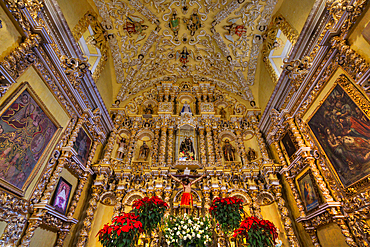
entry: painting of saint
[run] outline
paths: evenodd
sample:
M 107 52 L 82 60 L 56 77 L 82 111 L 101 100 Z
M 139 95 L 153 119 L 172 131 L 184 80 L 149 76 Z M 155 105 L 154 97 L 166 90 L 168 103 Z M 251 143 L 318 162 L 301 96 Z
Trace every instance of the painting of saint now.
M 318 206 L 319 206 L 319 198 L 313 186 L 312 180 L 310 174 L 310 172 L 308 172 L 302 176 L 299 180 L 299 185 L 301 197 L 305 205 L 307 211 L 310 211 Z
M 326 154 L 337 174 L 344 187 L 347 187 L 364 178 L 370 174 L 370 122 L 366 115 L 361 110 L 349 96 L 340 85 L 336 85 L 328 95 L 323 103 L 317 110 L 309 121 L 308 124 Z
M 84 166 L 85 165 L 86 165 L 90 149 L 91 145 L 91 140 L 89 136 L 86 133 L 82 127 L 79 132 L 75 142 L 73 146 L 73 149 L 77 152 L 77 156 Z
M 58 185 L 55 191 L 56 191 L 54 197 L 52 204 L 52 205 L 55 209 L 57 211 L 60 213 L 65 214 L 66 212 L 67 207 L 69 198 L 71 193 L 71 190 L 72 186 L 67 181 L 62 178 L 60 178 Z
M 27 185 L 26 182 L 31 175 L 38 161 L 57 130 L 57 127 L 35 100 L 26 86 L 25 90 L 21 90 L 17 97 L 1 111 L 0 120 L 0 179 L 17 188 L 22 192 Z
M 179 151 L 179 160 L 182 161 L 188 161 L 195 160 L 195 154 L 193 146 L 193 143 L 190 137 L 185 137 L 185 138 L 181 143 Z
M 290 158 L 294 155 L 293 154 L 297 151 L 297 149 L 294 144 L 291 138 L 291 136 L 289 132 L 287 132 L 284 136 L 281 141 L 287 153 L 289 159 Z

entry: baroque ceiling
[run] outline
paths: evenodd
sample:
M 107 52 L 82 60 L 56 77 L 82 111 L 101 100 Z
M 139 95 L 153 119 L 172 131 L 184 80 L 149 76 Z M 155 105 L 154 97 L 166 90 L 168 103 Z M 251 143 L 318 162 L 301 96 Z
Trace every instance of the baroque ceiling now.
M 263 40 L 263 34 L 266 30 L 276 4 L 278 0 L 171 0 L 93 0 L 103 20 L 102 24 L 107 33 L 107 38 L 112 54 L 117 81 L 122 86 L 116 98 L 123 100 L 162 81 L 176 81 L 182 78 L 191 78 L 195 81 L 211 81 L 217 86 L 227 91 L 240 95 L 243 99 L 251 101 L 253 96 L 249 86 L 254 85 L 257 66 L 257 60 Z

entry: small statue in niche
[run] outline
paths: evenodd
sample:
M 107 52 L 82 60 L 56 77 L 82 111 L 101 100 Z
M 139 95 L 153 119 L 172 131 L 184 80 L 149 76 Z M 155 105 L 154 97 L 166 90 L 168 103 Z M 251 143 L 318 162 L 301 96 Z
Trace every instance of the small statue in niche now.
M 220 113 L 222 119 L 226 119 L 226 112 L 223 106 L 222 108 L 221 106 Z
M 148 104 L 144 109 L 144 114 L 148 114 L 152 115 L 154 112 L 153 106 L 150 104 Z
M 147 145 L 145 141 L 143 141 L 143 143 L 141 147 L 140 146 L 139 154 L 138 158 L 143 160 L 146 161 L 148 157 L 150 149 L 148 145 Z
M 255 150 L 252 148 L 250 146 L 247 152 L 247 157 L 248 161 L 251 161 L 257 159 L 257 155 Z
M 179 151 L 179 160 L 182 161 L 195 160 L 195 154 L 192 141 L 190 137 L 185 137 L 185 138 L 181 143 Z
M 119 140 L 118 141 L 119 147 L 117 152 L 118 156 L 117 154 L 117 159 L 123 160 L 122 159 L 124 158 L 127 147 L 127 142 L 126 138 L 123 137 Z
M 230 139 L 226 139 L 223 148 L 222 148 L 225 161 L 235 161 L 235 149 L 231 144 L 229 140 Z
M 190 35 L 193 36 L 198 29 L 202 27 L 201 21 L 199 16 L 198 14 L 198 10 L 196 9 L 194 9 L 192 15 L 191 14 L 190 18 L 185 18 L 183 19 L 185 24 L 187 25 L 187 29 L 190 31 Z
M 186 100 L 181 111 L 181 113 L 192 113 L 189 105 Z

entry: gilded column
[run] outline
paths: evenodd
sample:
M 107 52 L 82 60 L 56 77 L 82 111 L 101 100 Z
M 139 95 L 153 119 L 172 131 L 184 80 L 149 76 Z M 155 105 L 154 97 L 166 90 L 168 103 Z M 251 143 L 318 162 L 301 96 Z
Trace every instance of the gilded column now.
M 110 162 L 110 160 L 114 146 L 117 134 L 117 129 L 115 128 L 111 131 L 110 136 L 105 147 L 105 152 L 102 161 L 99 163 L 104 164 L 109 164 Z
M 128 147 L 127 159 L 125 165 L 126 167 L 130 167 L 132 159 L 133 159 L 135 147 L 136 141 L 136 129 L 132 129 L 131 132 L 130 139 Z
M 48 184 L 44 193 L 44 195 L 41 200 L 41 203 L 48 203 L 58 181 L 65 164 L 68 160 L 70 157 L 72 153 L 69 151 L 64 151 L 61 157 L 60 159 L 59 157 L 58 163 Z M 80 129 L 85 119 L 86 114 L 83 114 L 81 118 L 78 120 L 75 128 L 72 133 L 71 137 L 66 147 L 72 149 L 77 136 Z
M 77 188 L 75 191 L 72 199 L 68 210 L 67 217 L 68 217 L 72 218 L 73 216 L 78 203 L 82 192 L 87 180 L 89 173 L 85 172 L 82 178 L 79 178 Z
M 56 243 L 54 247 L 63 247 L 64 243 L 66 237 L 70 231 L 70 227 L 69 225 L 67 229 L 63 229 L 59 230 L 57 234 L 57 238 Z
M 161 135 L 160 144 L 159 151 L 160 149 L 159 156 L 159 162 L 160 166 L 165 166 L 166 149 L 167 133 L 167 126 L 163 126 L 161 129 Z
M 285 201 L 282 197 L 281 189 L 281 185 L 277 185 L 279 186 L 274 186 L 273 189 L 275 193 L 275 199 L 277 203 L 278 209 L 280 213 L 281 217 L 284 227 L 290 246 L 294 247 L 298 247 L 300 246 L 294 231 L 293 232 L 292 220 L 289 216 L 289 212 L 287 208 L 285 206 Z
M 116 203 L 114 207 L 112 219 L 120 214 L 122 207 L 122 200 L 124 196 L 124 192 L 121 190 L 119 190 L 115 192 L 116 196 Z
M 22 238 L 21 242 L 20 247 L 28 247 L 34 234 L 35 230 L 39 227 L 42 222 L 42 218 L 40 217 L 39 217 L 35 219 L 29 219 L 28 222 L 28 226 L 26 231 L 23 237 Z
M 287 182 L 288 182 L 293 194 L 295 201 L 300 212 L 302 217 L 304 217 L 306 216 L 304 207 L 297 190 L 295 185 L 293 177 L 290 176 L 289 171 L 288 171 L 283 175 L 285 175 Z
M 158 158 L 158 150 L 159 152 L 158 147 L 159 141 L 160 135 L 159 137 L 160 131 L 159 127 L 158 129 L 157 127 L 154 131 L 154 138 L 152 148 L 152 166 L 157 166 Z
M 351 232 L 346 223 L 344 219 L 340 218 L 336 218 L 335 221 L 337 224 L 341 229 L 342 233 L 345 237 L 346 241 L 347 244 L 352 247 L 356 247 L 358 246 L 355 241 Z
M 253 215 L 254 216 L 260 219 L 263 219 L 261 212 L 261 210 L 260 206 L 257 202 L 257 200 L 258 192 L 256 191 L 251 191 L 250 194 L 250 196 L 252 200 L 251 210 Z
M 284 154 L 283 154 L 279 144 L 277 141 L 275 141 L 271 144 L 273 144 L 276 150 L 279 160 L 282 165 L 283 168 L 287 168 L 287 163 L 285 159 Z
M 88 208 L 86 209 L 86 213 L 87 215 L 83 222 L 83 224 L 82 228 L 78 237 L 76 246 L 80 247 L 84 247 L 86 245 L 89 235 L 91 228 L 92 222 L 94 218 L 94 216 L 100 196 L 101 188 L 97 186 L 94 185 L 92 188 L 92 194 L 90 199 L 88 203 Z
M 247 163 L 245 147 L 242 139 L 241 130 L 240 131 L 239 129 L 235 131 L 236 135 L 236 139 L 238 151 L 240 156 L 243 163 L 244 164 L 246 164 Z
M 254 130 L 257 140 L 261 153 L 262 158 L 264 163 L 272 163 L 268 155 L 267 148 L 265 142 L 265 141 L 262 136 L 258 127 L 255 123 L 254 126 L 253 124 Z
M 221 154 L 221 149 L 219 140 L 218 135 L 218 131 L 217 129 L 213 129 L 213 141 L 215 150 L 215 154 L 216 162 L 217 164 L 221 164 L 222 157 Z
M 213 148 L 214 148 L 212 135 L 212 131 L 211 127 L 207 126 L 206 129 L 207 146 L 208 150 L 208 166 L 214 166 L 215 162 L 215 157 Z
M 306 230 L 309 234 L 313 245 L 316 247 L 321 247 L 321 245 L 318 239 L 317 234 L 317 230 L 315 229 L 306 229 Z
M 172 166 L 173 159 L 172 155 L 173 157 L 173 128 L 169 128 L 168 131 L 168 140 L 167 157 L 167 166 Z
M 200 159 L 201 163 L 203 166 L 203 167 L 205 166 L 207 162 L 206 157 L 206 151 L 205 142 L 204 129 L 202 128 L 200 129 L 199 130 L 199 134 L 200 150 Z

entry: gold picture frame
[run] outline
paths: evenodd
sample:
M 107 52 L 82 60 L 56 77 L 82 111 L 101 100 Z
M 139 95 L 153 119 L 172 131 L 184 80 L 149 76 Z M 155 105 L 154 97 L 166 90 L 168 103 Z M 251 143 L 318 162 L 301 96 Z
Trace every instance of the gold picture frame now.
M 337 79 L 332 87 L 308 119 L 307 125 L 311 135 L 325 155 L 328 164 L 337 181 L 342 187 L 343 191 L 347 193 L 351 193 L 355 191 L 360 187 L 366 187 L 370 184 L 367 178 L 370 176 L 370 121 L 369 117 L 370 109 L 370 100 L 346 75 L 342 74 Z
M 295 155 L 299 148 L 298 144 L 295 140 L 295 138 L 291 130 L 288 129 L 282 136 L 282 137 L 280 140 L 280 146 L 287 161 L 290 162 L 294 160 L 296 156 Z
M 60 125 L 50 113 L 39 97 L 31 87 L 28 82 L 22 82 L 16 91 L 11 94 L 0 107 L 0 186 L 5 188 L 11 192 L 20 196 L 24 196 L 25 192 L 47 158 L 45 154 L 50 153 L 50 149 L 56 142 L 61 130 Z
M 303 203 L 305 207 L 307 213 L 315 211 L 322 203 L 322 200 L 312 172 L 309 168 L 307 171 L 296 177 L 296 185 L 298 189 L 301 200 Z

